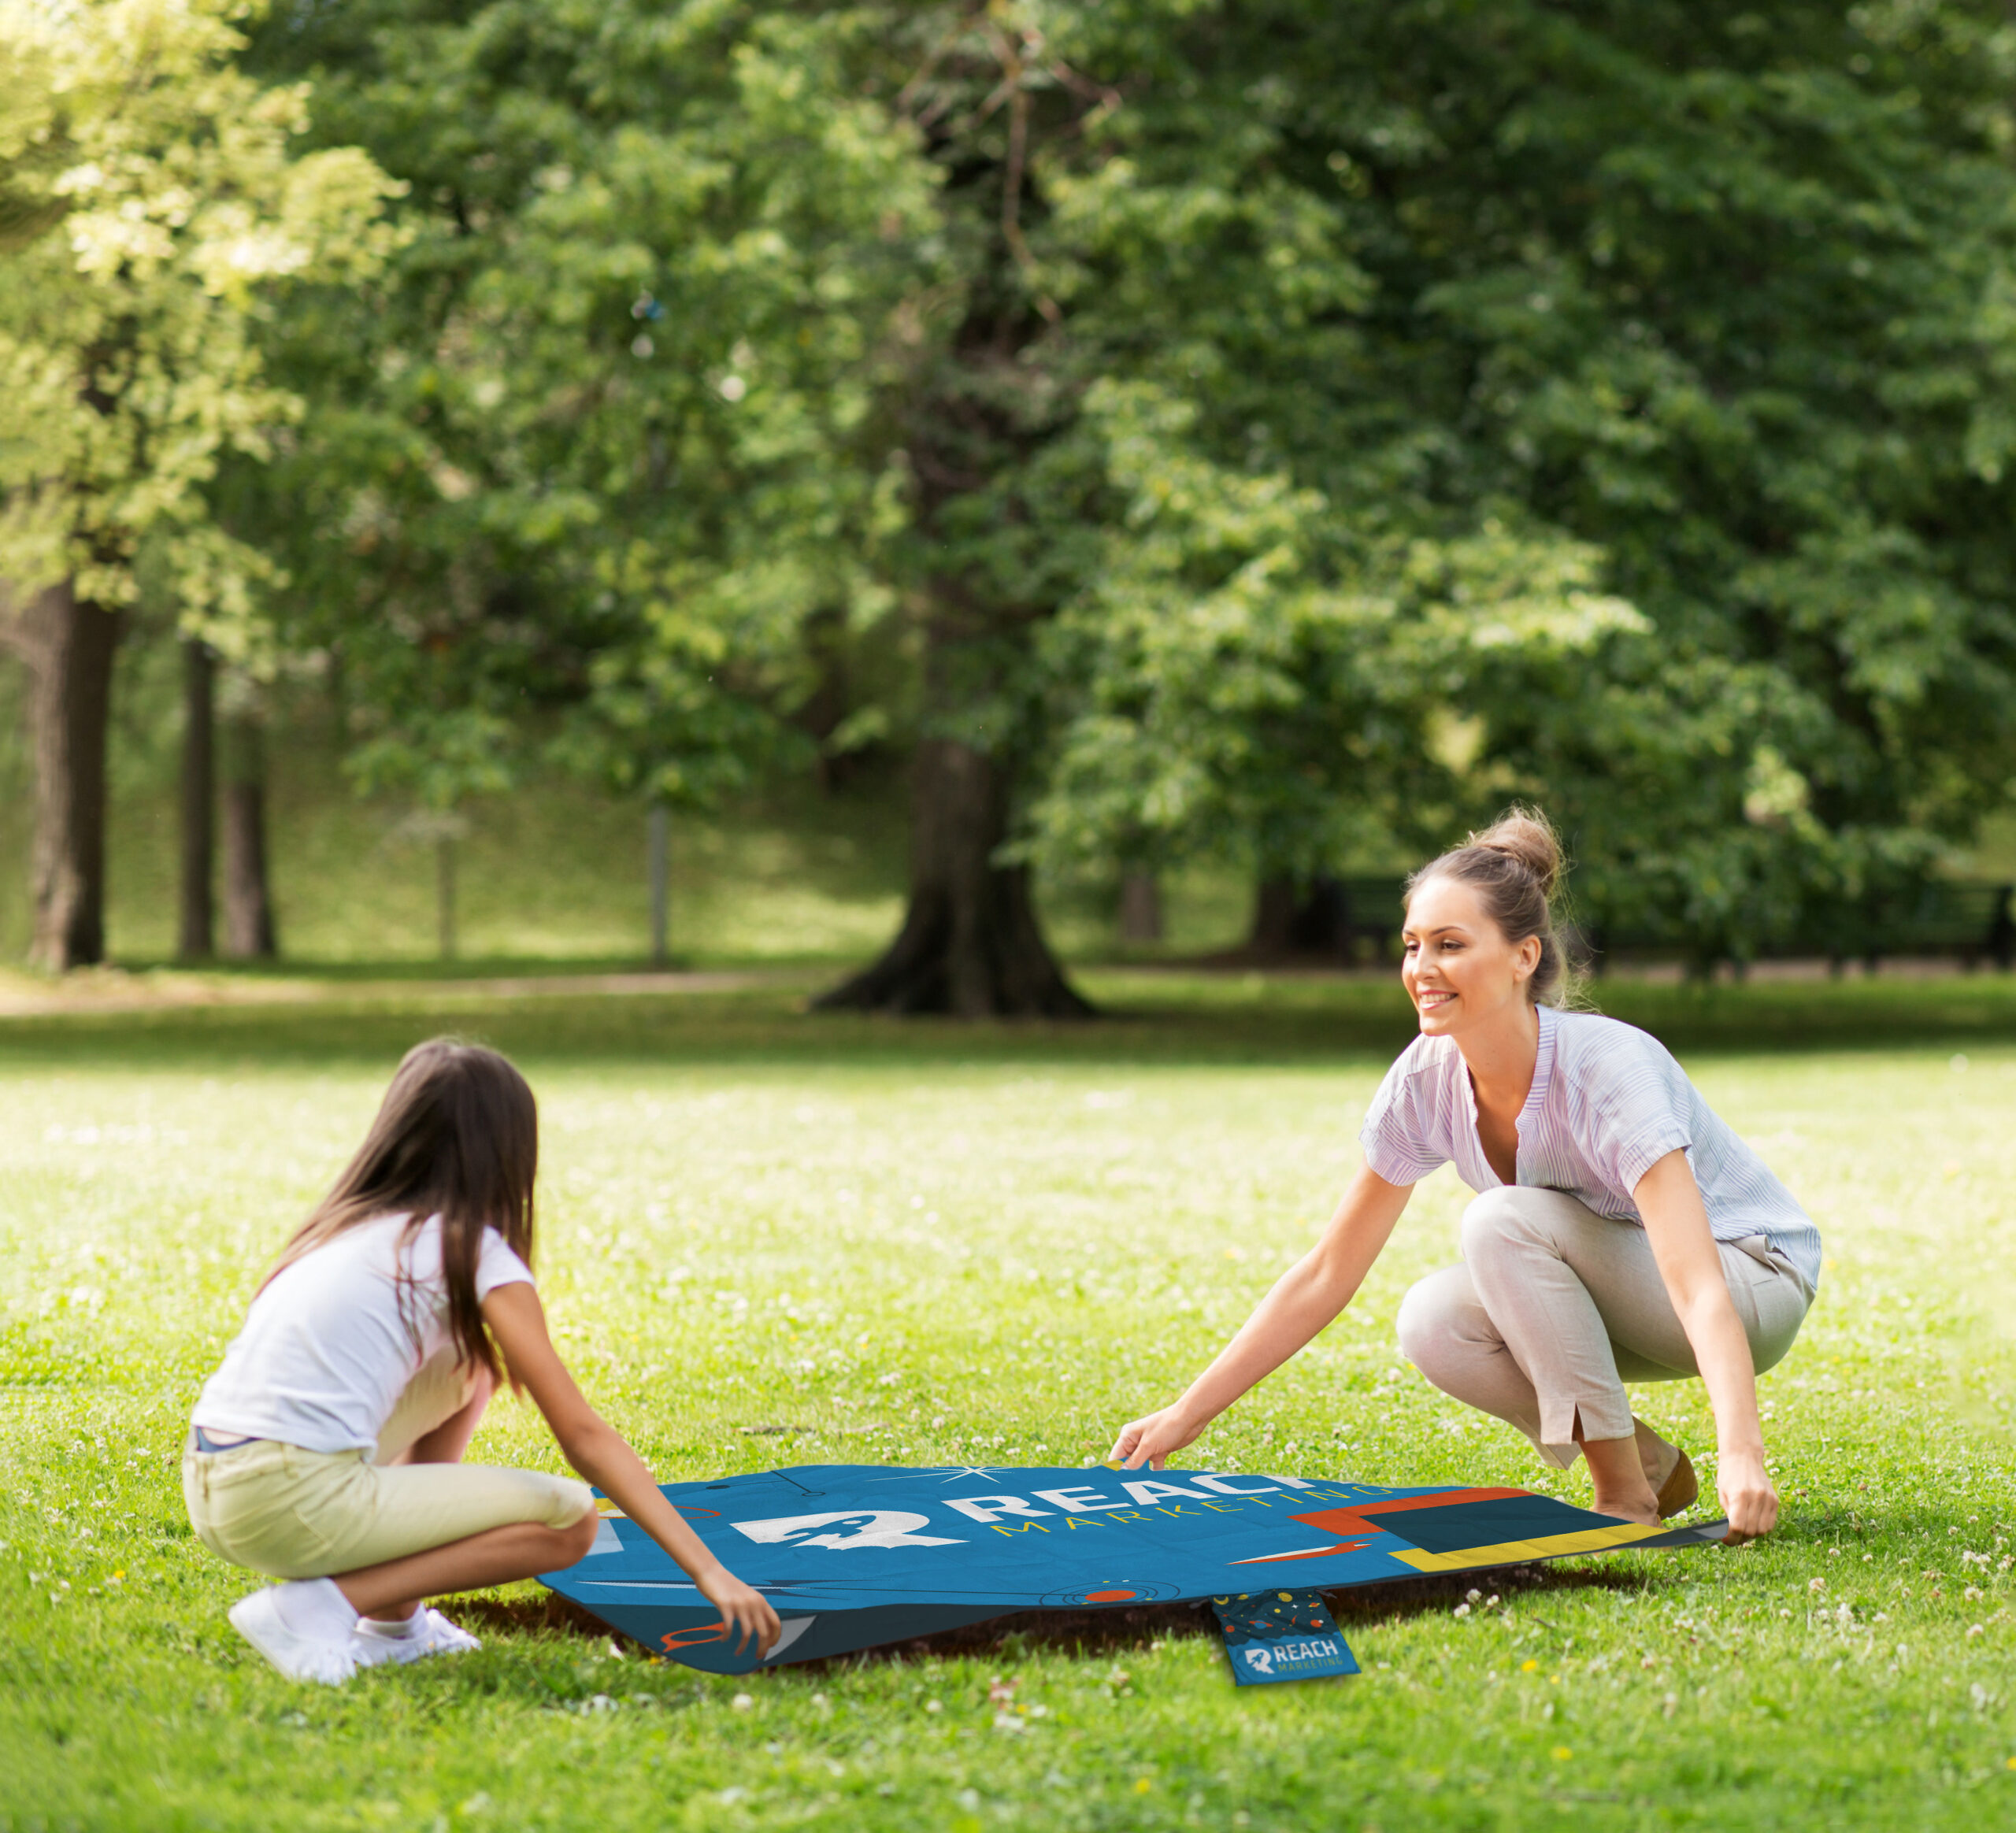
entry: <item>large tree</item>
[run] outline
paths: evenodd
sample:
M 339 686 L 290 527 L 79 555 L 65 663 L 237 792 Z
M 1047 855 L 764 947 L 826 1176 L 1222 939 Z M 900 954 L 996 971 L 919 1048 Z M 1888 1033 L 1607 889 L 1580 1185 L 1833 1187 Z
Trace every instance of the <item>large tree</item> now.
M 1440 837 L 1498 797 L 1540 795 L 1569 823 L 1598 918 L 1664 920 L 1736 946 L 1923 861 L 2000 787 L 2007 732 L 2007 49 L 1992 5 L 1731 6 L 1118 0 L 845 9 L 778 3 L 553 9 L 440 1 L 290 13 L 260 41 L 269 65 L 318 73 L 325 132 L 363 142 L 410 187 L 395 283 L 298 319 L 298 361 L 338 377 L 352 412 L 322 420 L 278 479 L 288 523 L 321 542 L 302 639 L 338 659 L 368 770 L 451 792 L 536 735 L 654 798 L 705 794 L 779 740 L 813 680 L 804 634 L 899 625 L 918 679 L 911 900 L 900 935 L 834 1002 L 976 1014 L 1083 1009 L 1044 946 L 1028 889 L 1032 854 L 1150 865 L 1206 850 L 1273 874 Z
M 655 799 L 702 797 L 790 735 L 780 717 L 813 686 L 805 635 L 899 623 L 917 669 L 910 905 L 891 950 L 828 1002 L 973 1015 L 1085 1011 L 1043 943 L 1020 842 L 1054 748 L 1057 670 L 1042 635 L 1069 611 L 1075 635 L 1167 545 L 1128 509 L 1140 483 L 1127 426 L 1195 447 L 1203 476 L 1231 476 L 1214 444 L 1236 428 L 1242 474 L 1269 455 L 1256 415 L 1285 416 L 1281 453 L 1333 456 L 1340 438 L 1309 401 L 1355 343 L 1369 285 L 1331 198 L 1307 195 L 1215 58 L 1266 67 L 1273 23 L 1153 6 L 829 10 L 773 4 L 536 17 L 507 5 L 289 14 L 261 38 L 261 63 L 316 76 L 324 132 L 359 139 L 409 186 L 400 266 L 371 299 L 295 315 L 292 361 L 348 402 L 267 477 L 278 524 L 316 546 L 292 570 L 320 588 L 295 639 L 338 659 L 367 781 L 406 781 L 437 804 L 502 776 L 530 732 L 555 736 L 565 756 Z M 1269 478 L 1306 548 L 1297 577 L 1264 568 L 1263 615 L 1329 605 L 1344 580 L 1303 484 Z M 1354 741 L 1405 776 L 1421 696 L 1395 680 L 1353 710 L 1385 709 Z M 1269 816 L 1264 845 L 1299 858 L 1338 831 L 1333 768 L 1292 817 Z M 1377 497 L 1393 480 L 1385 454 L 1323 472 Z M 1211 556 L 1195 554 L 1163 587 L 1208 594 Z M 1375 546 L 1416 529 L 1401 505 L 1370 528 Z M 1468 507 L 1432 532 L 1473 534 Z
M 1054 857 L 1152 844 L 1306 872 L 1366 845 L 1434 841 L 1514 792 L 1544 798 L 1571 831 L 1587 917 L 1737 954 L 1814 935 L 1816 914 L 1918 872 L 2008 792 L 2013 542 L 2011 44 L 2000 6 L 1491 5 L 1394 6 L 1269 5 L 1166 15 L 1162 65 L 1102 126 L 1080 167 L 1040 169 L 1062 218 L 1116 223 L 1070 321 L 1082 337 L 1096 310 L 1111 380 L 1088 401 L 1126 505 L 1051 642 L 1060 735 L 1038 828 Z M 1238 228 L 1266 198 L 1301 241 Z
M 1028 895 L 1031 852 L 1150 868 L 1199 848 L 1231 849 L 1262 870 L 1305 868 L 1392 828 L 1396 807 L 1421 831 L 1452 794 L 1424 742 L 1435 680 L 1483 641 L 1573 649 L 1633 618 L 1598 589 L 1587 546 L 1532 518 L 1466 498 L 1440 501 L 1428 476 L 1442 432 L 1377 365 L 1372 322 L 1384 302 L 1336 154 L 1343 139 L 1386 131 L 1385 72 L 1318 6 L 1203 8 L 1138 4 L 938 9 L 915 28 L 903 98 L 947 177 L 939 197 L 960 284 L 942 307 L 947 329 L 912 370 L 902 402 L 915 512 L 908 576 L 925 644 L 928 736 L 918 757 L 911 905 L 891 950 L 828 1002 L 977 1013 L 1065 1013 L 1083 1009 L 1044 951 Z M 1333 120 L 1313 146 L 1297 98 L 1321 95 Z
M 324 132 L 360 140 L 410 188 L 401 217 L 413 238 L 369 310 L 332 299 L 324 321 L 301 317 L 289 365 L 337 383 L 354 411 L 321 420 L 288 464 L 266 475 L 267 524 L 321 556 L 292 568 L 317 594 L 296 603 L 297 644 L 334 657 L 351 712 L 360 775 L 448 797 L 477 769 L 508 771 L 530 738 L 653 801 L 703 799 L 794 739 L 789 714 L 817 685 L 819 650 L 873 626 L 900 624 L 923 687 L 912 918 L 890 961 L 850 995 L 908 1009 L 1080 1010 L 1038 934 L 1023 867 L 1000 859 L 1033 741 L 1028 631 L 1061 602 L 1047 532 L 1025 534 L 1028 468 L 1069 419 L 1070 394 L 1021 358 L 1045 324 L 1017 224 L 1041 67 L 988 103 L 1021 40 L 976 12 L 765 4 L 628 6 L 580 14 L 438 1 L 278 16 L 258 44 L 259 68 L 315 76 Z M 891 709 L 865 706 L 828 742 L 888 728 Z M 1082 83 L 1043 124 L 1068 133 L 1088 104 Z
M 218 524 L 205 491 L 224 451 L 261 455 L 300 404 L 264 373 L 254 322 L 272 290 L 313 273 L 357 274 L 384 252 L 374 224 L 387 183 L 365 155 L 343 148 L 296 156 L 306 100 L 299 89 L 265 90 L 235 69 L 239 7 L 226 0 L 22 0 L 0 13 L 0 386 L 9 402 L 9 436 L 0 446 L 0 633 L 30 669 L 37 798 L 33 854 L 34 961 L 57 971 L 102 958 L 106 742 L 113 658 L 144 557 L 180 604 L 190 633 L 240 648 L 269 565 Z

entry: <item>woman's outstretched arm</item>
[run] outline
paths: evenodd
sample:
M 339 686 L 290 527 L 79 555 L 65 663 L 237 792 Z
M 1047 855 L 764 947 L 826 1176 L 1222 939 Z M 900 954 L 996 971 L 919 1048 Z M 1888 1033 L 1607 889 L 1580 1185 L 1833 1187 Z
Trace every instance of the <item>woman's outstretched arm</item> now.
M 1711 1402 L 1718 1437 L 1717 1489 L 1735 1544 L 1769 1532 L 1776 1524 L 1779 1500 L 1766 1470 L 1752 1352 L 1732 1299 L 1700 1193 L 1684 1150 L 1676 1150 L 1655 1162 L 1636 1185 L 1632 1197 L 1646 1228 L 1658 1268 L 1694 1353 Z
M 571 1466 L 617 1503 L 628 1518 L 654 1539 L 690 1576 L 744 1649 L 754 1639 L 759 1653 L 766 1653 L 781 1632 L 779 1620 L 766 1599 L 730 1574 L 664 1497 L 649 1469 L 625 1440 L 596 1413 L 581 1393 L 550 1342 L 535 1287 L 520 1283 L 496 1287 L 483 1302 L 482 1312 L 513 1376 L 530 1391 Z
M 1321 1241 L 1280 1277 L 1238 1333 L 1174 1404 L 1123 1428 L 1109 1457 L 1116 1462 L 1162 1468 L 1166 1458 L 1191 1442 L 1216 1416 L 1304 1346 L 1343 1310 L 1382 1250 L 1411 1194 L 1411 1186 L 1395 1186 L 1362 1168 L 1352 1180 Z

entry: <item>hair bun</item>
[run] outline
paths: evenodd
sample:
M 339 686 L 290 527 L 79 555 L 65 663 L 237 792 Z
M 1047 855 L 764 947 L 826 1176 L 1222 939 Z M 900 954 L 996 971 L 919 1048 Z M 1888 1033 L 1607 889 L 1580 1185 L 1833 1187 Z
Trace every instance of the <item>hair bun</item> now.
M 1529 806 L 1514 805 L 1488 828 L 1470 834 L 1466 844 L 1506 854 L 1527 870 L 1538 882 L 1543 896 L 1551 900 L 1565 866 L 1562 847 L 1555 829 L 1542 812 Z

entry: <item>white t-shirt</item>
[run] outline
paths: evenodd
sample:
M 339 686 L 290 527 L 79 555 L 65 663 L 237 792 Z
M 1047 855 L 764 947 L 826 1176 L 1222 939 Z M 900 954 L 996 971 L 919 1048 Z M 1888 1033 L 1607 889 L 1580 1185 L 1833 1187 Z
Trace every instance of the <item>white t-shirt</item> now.
M 1632 1193 L 1650 1167 L 1676 1149 L 1686 1151 L 1716 1240 L 1735 1243 L 1762 1234 L 1814 1292 L 1821 1272 L 1821 1239 L 1811 1220 L 1751 1148 L 1710 1109 L 1666 1049 L 1648 1034 L 1611 1018 L 1541 1007 L 1533 1084 L 1517 1123 L 1516 1184 L 1564 1191 L 1602 1216 L 1642 1227 Z M 1410 1186 L 1448 1161 L 1473 1191 L 1502 1187 L 1482 1149 L 1471 1079 L 1455 1039 L 1444 1035 L 1417 1037 L 1392 1066 L 1368 1111 L 1360 1135 L 1368 1166 L 1390 1183 Z
M 217 1435 L 274 1439 L 324 1453 L 372 1449 L 413 1375 L 448 1342 L 447 1290 L 442 1275 L 440 1218 L 429 1218 L 398 1258 L 412 1282 L 402 1305 L 395 1251 L 407 1217 L 395 1214 L 361 1224 L 336 1235 L 284 1270 L 254 1299 L 244 1326 L 198 1397 L 192 1423 Z M 499 1286 L 534 1281 L 525 1265 L 493 1227 L 484 1233 L 474 1279 L 479 1302 Z

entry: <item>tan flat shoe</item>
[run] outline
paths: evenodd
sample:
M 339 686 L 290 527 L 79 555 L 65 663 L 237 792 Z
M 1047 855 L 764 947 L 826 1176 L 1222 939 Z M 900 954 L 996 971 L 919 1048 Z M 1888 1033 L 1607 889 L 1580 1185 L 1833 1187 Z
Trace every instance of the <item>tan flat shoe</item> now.
M 1677 1462 L 1656 1490 L 1656 1505 L 1661 1519 L 1670 1518 L 1684 1511 L 1695 1502 L 1699 1493 L 1698 1479 L 1685 1451 L 1675 1446 Z
M 1684 1449 L 1670 1445 L 1635 1416 L 1632 1424 L 1642 1450 L 1648 1439 L 1672 1451 L 1673 1461 L 1662 1475 L 1655 1475 L 1649 1467 L 1646 1472 L 1648 1483 L 1654 1490 L 1658 1516 L 1664 1520 L 1684 1511 L 1693 1504 L 1699 1494 L 1698 1479 Z

